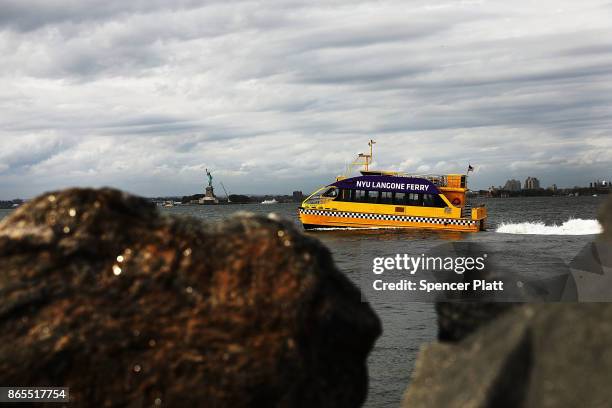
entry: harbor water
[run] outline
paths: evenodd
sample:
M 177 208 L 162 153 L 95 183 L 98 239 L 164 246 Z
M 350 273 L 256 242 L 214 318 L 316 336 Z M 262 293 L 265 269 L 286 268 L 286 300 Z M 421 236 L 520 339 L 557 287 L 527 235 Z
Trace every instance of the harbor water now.
M 530 197 L 476 200 L 487 205 L 489 215 L 487 231 L 478 233 L 457 233 L 410 230 L 330 230 L 306 232 L 322 240 L 330 249 L 339 268 L 358 285 L 360 274 L 359 259 L 378 256 L 388 245 L 399 245 L 407 251 L 417 254 L 425 253 L 444 242 L 463 241 L 477 242 L 497 248 L 516 260 L 516 269 L 529 269 L 548 262 L 552 259 L 567 263 L 588 243 L 594 239 L 601 228 L 596 220 L 597 211 L 608 197 Z M 366 407 L 398 407 L 409 380 L 421 344 L 436 339 L 436 318 L 433 303 L 413 302 L 402 302 L 392 298 L 379 297 L 370 302 L 382 321 L 383 332 L 369 358 L 370 388 Z M 160 208 L 161 212 L 183 216 L 192 216 L 211 221 L 219 220 L 240 210 L 264 214 L 273 212 L 297 223 L 296 204 L 281 203 L 269 205 L 253 204 L 214 206 L 178 206 L 170 208 Z M 11 210 L 0 210 L 0 218 L 7 216 Z

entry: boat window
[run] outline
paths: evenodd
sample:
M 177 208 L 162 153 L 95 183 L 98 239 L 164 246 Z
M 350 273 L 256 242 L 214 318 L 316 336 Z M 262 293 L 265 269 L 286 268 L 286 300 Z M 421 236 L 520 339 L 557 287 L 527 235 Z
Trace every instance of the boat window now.
M 351 201 L 351 190 L 345 189 L 341 189 L 339 192 L 338 196 L 336 199 L 336 201 Z
M 320 204 L 334 200 L 338 193 L 337 187 L 327 188 L 327 189 L 323 188 L 314 193 L 309 197 L 305 201 L 306 204 Z
M 414 206 L 421 206 L 422 200 L 421 195 L 417 193 L 409 193 L 408 196 L 407 205 Z
M 406 201 L 407 197 L 406 193 L 402 192 L 396 192 L 394 195 L 393 200 L 393 204 L 400 205 L 406 205 Z
M 352 199 L 351 197 L 353 193 L 351 190 L 347 189 L 343 189 L 342 192 L 342 200 L 345 201 L 351 201 Z
M 343 194 L 344 189 L 343 191 L 343 189 L 339 189 L 338 192 L 338 194 L 335 200 L 336 201 L 344 201 L 342 200 Z
M 436 207 L 442 207 L 440 208 L 446 207 L 449 205 L 444 201 L 440 195 L 434 195 L 434 201 L 436 205 Z
M 338 190 L 335 188 L 333 187 L 329 189 L 322 195 L 325 197 L 332 197 L 332 198 L 337 196 L 338 194 Z
M 378 199 L 379 193 L 378 191 L 367 191 L 367 198 L 368 196 L 367 202 L 372 203 L 377 203 Z
M 354 190 L 355 192 L 354 200 L 352 201 L 359 202 L 367 202 L 367 191 L 363 190 Z
M 392 204 L 393 202 L 393 193 L 388 191 L 382 191 L 380 192 L 379 193 L 379 198 L 378 203 L 383 204 Z
M 423 206 L 430 207 L 446 207 L 446 204 L 439 195 L 425 194 L 423 196 Z

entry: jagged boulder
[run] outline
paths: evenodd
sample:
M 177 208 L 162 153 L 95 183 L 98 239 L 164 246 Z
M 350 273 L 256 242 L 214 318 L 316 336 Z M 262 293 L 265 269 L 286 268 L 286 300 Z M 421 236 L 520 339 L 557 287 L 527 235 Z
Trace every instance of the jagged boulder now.
M 364 401 L 367 390 L 366 358 L 382 328 L 378 319 L 367 303 L 362 302 L 360 292 L 335 266 L 328 250 L 317 240 L 301 234 L 291 224 L 260 216 L 241 215 L 217 224 L 205 224 L 196 219 L 161 216 L 148 201 L 110 189 L 73 189 L 43 195 L 29 202 L 0 223 L 0 383 L 4 385 L 52 385 L 69 387 L 74 406 L 101 406 L 314 407 L 357 407 Z
M 600 222 L 603 228 L 602 238 L 609 241 L 612 241 L 612 196 L 611 194 L 604 204 L 600 209 L 598 216 Z
M 425 346 L 420 353 L 411 381 L 403 402 L 403 407 L 492 407 L 534 407 L 542 408 L 565 407 L 607 407 L 612 399 L 612 390 L 609 386 L 610 376 L 612 372 L 612 355 L 609 351 L 612 344 L 612 304 L 593 304 L 552 304 L 526 305 L 514 308 L 511 313 L 506 313 L 458 343 L 433 343 Z
M 500 315 L 514 307 L 518 303 L 502 302 L 497 303 L 491 302 L 484 302 L 473 301 L 469 302 L 437 302 L 435 306 L 437 316 L 438 334 L 438 340 L 448 342 L 456 342 L 461 340 Z

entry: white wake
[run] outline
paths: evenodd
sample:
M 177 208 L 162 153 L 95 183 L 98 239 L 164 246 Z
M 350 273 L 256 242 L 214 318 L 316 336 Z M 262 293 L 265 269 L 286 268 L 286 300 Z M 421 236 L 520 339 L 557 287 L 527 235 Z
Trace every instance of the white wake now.
M 554 235 L 581 235 L 598 234 L 602 232 L 603 228 L 597 220 L 591 219 L 570 219 L 559 225 L 546 225 L 542 222 L 507 223 L 501 223 L 495 231 L 499 233 L 514 234 Z

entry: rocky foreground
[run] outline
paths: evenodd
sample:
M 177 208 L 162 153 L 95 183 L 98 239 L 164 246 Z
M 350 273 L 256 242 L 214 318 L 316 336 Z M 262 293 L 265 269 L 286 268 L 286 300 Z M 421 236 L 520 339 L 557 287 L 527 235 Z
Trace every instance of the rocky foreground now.
M 102 407 L 189 406 L 224 407 L 355 407 L 363 403 L 368 389 L 366 358 L 381 330 L 380 321 L 357 290 L 335 266 L 328 250 L 316 240 L 304 236 L 291 225 L 273 219 L 243 215 L 218 224 L 203 224 L 200 220 L 161 216 L 148 201 L 113 190 L 74 189 L 43 195 L 21 207 L 0 224 L 0 385 L 50 385 L 70 387 L 72 406 Z
M 328 250 L 321 243 L 298 232 L 292 225 L 274 219 L 243 215 L 212 225 L 198 220 L 161 216 L 148 201 L 113 190 L 76 189 L 47 194 L 24 205 L 0 223 L 0 385 L 69 386 L 74 407 L 157 407 L 359 407 L 367 394 L 366 358 L 381 330 L 379 320 L 359 292 L 334 265 Z M 402 405 L 406 407 L 609 407 L 612 399 L 612 303 L 556 304 L 470 303 L 438 303 L 439 341 L 423 346 Z M 577 291 L 581 292 L 580 279 L 612 275 L 612 199 L 599 216 L 605 230 L 597 245 L 586 247 L 580 264 L 592 269 L 575 274 Z

